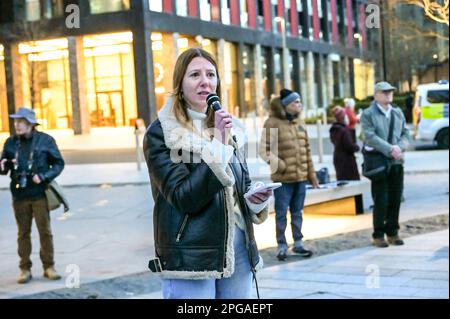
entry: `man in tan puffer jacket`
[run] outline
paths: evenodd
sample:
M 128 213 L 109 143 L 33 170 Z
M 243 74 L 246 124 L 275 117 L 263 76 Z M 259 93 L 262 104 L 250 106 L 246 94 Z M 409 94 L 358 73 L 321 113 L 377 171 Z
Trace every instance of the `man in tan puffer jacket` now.
M 312 160 L 306 128 L 299 118 L 302 108 L 301 99 L 299 94 L 286 89 L 281 89 L 280 96 L 272 99 L 270 105 L 270 114 L 264 125 L 260 146 L 260 156 L 271 166 L 271 179 L 275 182 L 281 182 L 282 186 L 274 191 L 276 218 L 276 233 L 278 248 L 277 259 L 282 260 L 286 259 L 288 248 L 285 233 L 287 222 L 287 211 L 290 207 L 291 215 L 291 224 L 294 243 L 293 252 L 309 258 L 313 253 L 304 248 L 302 242 L 303 236 L 301 232 L 302 222 L 302 214 L 306 192 L 306 183 L 310 183 L 317 189 L 318 184 Z

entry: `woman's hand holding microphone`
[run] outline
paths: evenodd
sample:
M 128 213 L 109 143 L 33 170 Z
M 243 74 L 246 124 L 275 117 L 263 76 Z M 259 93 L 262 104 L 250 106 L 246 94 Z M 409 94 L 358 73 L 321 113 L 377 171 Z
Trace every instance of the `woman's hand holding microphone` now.
M 231 128 L 232 128 L 232 115 L 222 109 L 221 109 L 215 112 L 215 123 L 214 138 L 218 140 L 223 144 L 227 145 L 228 140 Z

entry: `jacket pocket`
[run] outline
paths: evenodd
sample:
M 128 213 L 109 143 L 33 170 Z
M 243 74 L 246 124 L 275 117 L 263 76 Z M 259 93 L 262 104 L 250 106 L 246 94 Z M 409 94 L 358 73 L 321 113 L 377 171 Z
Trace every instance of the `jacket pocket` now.
M 183 221 L 180 227 L 176 237 L 176 241 L 177 243 L 181 241 L 181 238 L 188 221 L 189 217 L 189 215 L 187 214 L 184 215 Z

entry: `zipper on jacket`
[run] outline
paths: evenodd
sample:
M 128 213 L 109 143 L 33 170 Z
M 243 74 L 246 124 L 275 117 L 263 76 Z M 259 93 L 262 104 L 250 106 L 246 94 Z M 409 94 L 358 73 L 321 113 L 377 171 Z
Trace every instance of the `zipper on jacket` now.
M 227 223 L 227 219 L 228 215 L 226 201 L 225 196 L 225 192 L 223 189 L 220 193 L 223 201 L 225 214 L 224 213 L 225 218 L 224 229 L 225 229 L 224 240 L 224 247 L 223 264 L 223 269 L 225 269 L 226 263 L 227 244 L 227 227 L 228 229 Z M 222 272 L 222 276 L 223 278 L 223 274 Z
M 176 242 L 180 242 L 181 238 L 182 235 L 188 220 L 189 215 L 187 213 L 184 218 L 181 226 L 179 230 L 176 238 Z

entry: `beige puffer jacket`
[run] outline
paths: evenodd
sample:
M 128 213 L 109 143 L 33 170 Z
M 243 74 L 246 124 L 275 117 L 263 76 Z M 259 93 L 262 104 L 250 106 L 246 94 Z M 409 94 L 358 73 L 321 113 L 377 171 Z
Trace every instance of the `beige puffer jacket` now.
M 270 165 L 271 171 L 271 179 L 275 182 L 281 182 L 286 183 L 291 182 L 308 181 L 312 183 L 316 178 L 306 129 L 300 119 L 296 118 L 290 122 L 287 118 L 285 108 L 281 104 L 280 98 L 277 97 L 271 100 L 270 107 L 270 114 L 264 125 L 264 130 L 262 134 L 259 153 L 262 159 Z

